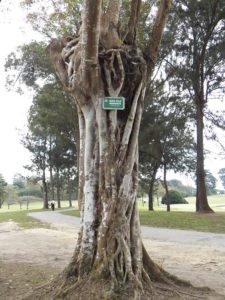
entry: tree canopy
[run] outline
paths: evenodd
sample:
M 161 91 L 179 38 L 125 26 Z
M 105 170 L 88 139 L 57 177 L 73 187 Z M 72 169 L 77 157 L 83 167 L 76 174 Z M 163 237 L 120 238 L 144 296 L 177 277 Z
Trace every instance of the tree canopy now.
M 191 101 L 195 110 L 196 134 L 197 146 L 196 177 L 197 189 L 196 210 L 200 212 L 213 212 L 208 203 L 205 182 L 204 157 L 204 117 L 211 114 L 206 114 L 208 101 L 214 99 L 216 90 L 222 92 L 224 85 L 224 36 L 224 30 L 225 10 L 223 1 L 219 0 L 193 1 L 178 0 L 173 7 L 173 15 L 177 21 L 175 29 L 175 33 L 176 39 L 168 61 L 167 69 L 169 73 L 173 73 L 173 76 L 169 79 L 170 83 L 175 89 L 179 93 Z

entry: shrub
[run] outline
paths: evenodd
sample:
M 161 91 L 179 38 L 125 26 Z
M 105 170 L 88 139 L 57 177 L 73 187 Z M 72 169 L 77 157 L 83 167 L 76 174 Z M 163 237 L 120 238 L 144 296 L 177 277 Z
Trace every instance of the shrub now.
M 170 204 L 188 204 L 188 202 L 182 197 L 180 193 L 174 190 L 170 190 L 168 193 L 168 196 Z M 165 194 L 162 199 L 162 204 L 167 204 L 167 198 Z

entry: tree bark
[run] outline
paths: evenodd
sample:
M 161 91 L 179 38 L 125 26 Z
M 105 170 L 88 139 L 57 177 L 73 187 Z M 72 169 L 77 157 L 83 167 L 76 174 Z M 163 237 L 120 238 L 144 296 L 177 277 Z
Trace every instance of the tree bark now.
M 66 283 L 72 278 L 82 279 L 94 274 L 99 278 L 103 278 L 111 282 L 113 290 L 130 285 L 133 289 L 136 298 L 138 292 L 143 292 L 143 284 L 155 278 L 166 281 L 166 276 L 155 263 L 150 260 L 143 248 L 140 231 L 140 225 L 136 199 L 136 195 L 138 180 L 138 137 L 143 109 L 147 74 L 149 76 L 153 70 L 161 37 L 162 31 L 168 12 L 170 0 L 162 0 L 152 41 L 151 46 L 152 54 L 150 67 L 142 51 L 134 45 L 123 45 L 115 29 L 118 21 L 119 1 L 110 0 L 105 16 L 101 11 L 101 1 L 95 1 L 85 0 L 81 36 L 66 42 L 60 43 L 54 40 L 49 47 L 51 57 L 57 72 L 65 87 L 72 95 L 77 106 L 80 130 L 79 187 L 79 206 L 81 210 L 81 227 L 77 245 L 71 262 L 65 271 L 66 277 Z M 103 110 L 102 105 L 105 96 L 117 97 L 122 95 L 126 100 L 126 106 L 124 110 Z M 159 36 L 156 38 L 157 29 Z M 107 33 L 103 26 L 107 27 Z M 100 28 L 100 18 L 102 21 Z M 143 263 L 144 259 L 147 263 Z
M 200 213 L 212 213 L 213 211 L 210 207 L 208 203 L 206 188 L 205 181 L 204 157 L 203 133 L 204 127 L 203 118 L 204 102 L 203 97 L 198 97 L 196 101 L 196 108 L 197 114 L 196 112 L 197 132 L 197 158 L 196 179 L 197 190 L 196 199 L 196 211 Z
M 141 0 L 132 0 L 131 7 L 130 18 L 128 24 L 128 29 L 124 42 L 130 45 L 134 45 L 136 42 L 136 32 L 139 18 L 141 6 Z
M 48 186 L 46 180 L 45 168 L 44 170 L 43 168 L 42 173 L 42 182 L 44 197 L 43 207 L 44 209 L 48 209 L 49 208 L 48 205 Z
M 72 207 L 72 186 L 70 173 L 70 169 L 68 169 L 67 176 L 67 187 L 68 185 L 67 192 L 69 204 L 69 207 Z
M 61 208 L 61 185 L 60 178 L 59 169 L 56 169 L 56 186 L 57 200 L 57 204 L 58 208 Z
M 50 139 L 49 144 L 50 144 L 49 157 L 49 165 L 50 181 L 50 196 L 51 200 L 55 200 L 55 196 L 54 183 L 53 168 L 52 161 L 52 138 L 50 135 Z
M 51 197 L 50 195 L 51 199 L 51 200 L 55 200 L 55 196 L 54 183 L 53 168 L 50 164 L 49 170 L 50 176 L 50 181 L 51 193 L 50 191 Z
M 154 185 L 157 172 L 158 168 L 158 164 L 153 162 L 152 170 L 151 175 L 150 183 L 149 184 L 149 190 L 148 195 L 149 199 L 148 204 L 148 209 L 151 211 L 155 210 L 154 209 L 153 205 L 154 189 Z
M 166 164 L 164 164 L 164 181 L 163 179 L 164 187 L 166 192 L 167 206 L 167 212 L 170 212 L 170 203 L 169 194 L 167 182 L 167 178 L 166 177 L 167 173 Z

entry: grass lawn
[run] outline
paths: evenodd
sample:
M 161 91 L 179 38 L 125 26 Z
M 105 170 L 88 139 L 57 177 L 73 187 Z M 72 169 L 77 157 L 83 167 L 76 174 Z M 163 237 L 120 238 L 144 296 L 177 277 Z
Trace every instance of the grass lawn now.
M 225 212 L 225 195 L 211 195 L 213 196 L 208 196 L 208 202 L 211 208 L 216 212 Z M 186 211 L 195 212 L 195 206 L 196 198 L 194 197 L 186 197 L 188 198 L 184 198 L 188 201 L 188 204 L 176 204 L 171 205 L 171 211 Z M 155 198 L 154 201 L 154 209 L 158 211 L 164 211 L 166 210 L 166 206 L 160 204 L 159 207 Z M 140 201 L 139 200 L 138 206 L 140 210 L 147 210 L 147 203 L 144 203 L 144 204 Z M 146 200 L 148 199 L 146 198 L 145 198 Z
M 44 211 L 42 207 L 43 207 L 43 203 L 41 202 L 31 202 L 29 205 L 29 209 L 26 208 L 26 205 L 23 205 L 21 210 L 19 203 L 11 205 L 9 209 L 7 205 L 5 204 L 0 210 L 0 223 L 3 222 L 12 221 L 18 223 L 20 227 L 27 229 L 32 228 L 49 228 L 49 224 L 38 221 L 38 220 L 31 217 L 27 216 L 27 213 L 31 212 Z M 62 208 L 68 208 L 68 201 L 62 201 L 61 204 Z
M 210 196 L 209 199 L 210 206 L 216 211 L 216 214 L 198 214 L 194 212 L 194 197 L 188 198 L 189 204 L 184 206 L 180 205 L 171 205 L 171 212 L 167 213 L 165 206 L 156 207 L 156 210 L 152 212 L 147 210 L 147 204 L 143 205 L 140 201 L 139 204 L 140 220 L 142 225 L 155 227 L 181 229 L 220 233 L 225 233 L 225 210 L 223 207 L 225 204 L 225 195 L 218 195 L 216 196 Z M 25 206 L 21 211 L 19 205 L 12 205 L 8 211 L 6 204 L 0 211 L 0 222 L 13 221 L 19 223 L 20 226 L 24 228 L 41 227 L 48 227 L 48 225 L 40 222 L 32 218 L 27 216 L 27 212 L 43 210 L 41 201 L 36 203 L 31 203 L 28 211 Z M 78 216 L 80 215 L 78 210 L 73 210 L 62 213 L 74 216 Z M 68 201 L 62 201 L 62 208 L 68 207 Z M 221 209 L 218 212 L 215 208 Z
M 26 204 L 23 204 L 22 209 L 20 209 L 20 207 L 19 203 L 16 203 L 12 205 L 11 204 L 9 209 L 8 206 L 5 202 L 0 210 L 0 214 L 3 213 L 7 212 L 24 211 L 38 210 L 42 210 L 43 208 L 43 203 L 42 201 L 39 201 L 35 202 L 30 202 L 28 210 L 27 209 Z M 61 201 L 61 208 L 68 208 L 69 204 L 68 205 L 68 201 Z M 77 201 L 72 201 L 74 206 L 77 205 Z M 57 202 L 56 204 L 56 210 L 57 208 Z
M 169 212 L 161 211 L 145 211 L 143 209 L 140 213 L 140 220 L 142 225 L 150 226 L 155 227 L 170 228 L 177 229 L 192 230 L 208 232 L 221 233 L 225 233 L 225 212 L 223 213 L 219 212 L 215 214 L 199 214 L 191 212 L 182 212 L 178 211 L 174 212 L 173 211 Z
M 182 229 L 185 230 L 192 230 L 208 232 L 219 233 L 225 233 L 225 213 L 207 214 L 200 214 L 189 212 L 177 212 L 155 211 L 150 211 L 142 209 L 143 210 L 139 210 L 140 215 L 140 219 L 141 225 L 164 228 Z M 74 210 L 72 211 L 63 212 L 64 214 L 79 217 L 79 211 Z
M 49 225 L 46 223 L 41 222 L 31 217 L 27 216 L 27 211 L 11 211 L 13 212 L 8 212 L 0 213 L 0 223 L 2 222 L 6 222 L 11 221 L 16 222 L 20 227 L 25 229 L 36 228 L 49 228 Z M 37 211 L 39 210 L 35 210 L 33 211 Z

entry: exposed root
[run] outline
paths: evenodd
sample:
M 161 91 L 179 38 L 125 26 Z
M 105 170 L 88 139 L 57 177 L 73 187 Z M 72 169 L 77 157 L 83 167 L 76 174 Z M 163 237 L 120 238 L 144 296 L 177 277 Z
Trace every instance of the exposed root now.
M 190 285 L 188 286 L 170 284 L 166 284 L 161 282 L 143 281 L 143 289 L 140 289 L 133 281 L 129 281 L 124 285 L 112 285 L 112 280 L 99 278 L 95 273 L 93 273 L 81 279 L 70 278 L 66 278 L 64 273 L 59 276 L 49 284 L 43 285 L 33 290 L 32 295 L 23 299 L 30 300 L 107 300 L 176 300 L 180 299 L 184 300 L 207 299 L 223 299 L 209 290 L 205 290 L 201 288 L 195 288 Z
M 144 246 L 144 244 L 142 248 L 143 250 L 143 262 L 144 268 L 147 274 L 148 274 L 152 281 L 166 283 L 164 284 L 172 285 L 177 284 L 181 286 L 189 287 L 191 286 L 190 282 L 185 281 L 167 272 L 159 266 L 154 262 L 152 260 L 148 254 Z
M 46 289 L 44 288 L 49 289 L 49 284 L 50 286 L 51 282 L 47 282 L 49 283 L 46 283 L 42 285 L 38 286 L 32 289 L 35 291 L 42 289 Z
M 205 288 L 195 288 L 189 283 L 179 279 L 165 271 L 152 261 L 143 246 L 143 257 L 144 267 L 142 270 L 142 276 L 140 276 L 140 286 L 133 278 L 128 275 L 126 276 L 127 280 L 123 285 L 121 277 L 117 278 L 118 274 L 115 273 L 116 282 L 112 280 L 112 276 L 109 271 L 107 274 L 99 274 L 99 270 L 97 267 L 92 269 L 90 274 L 78 278 L 77 274 L 70 274 L 68 277 L 68 267 L 51 282 L 38 287 L 34 289 L 32 295 L 23 299 L 30 300 L 112 300 L 185 300 L 208 299 L 220 300 L 224 298 Z M 74 268 L 77 269 L 77 264 L 73 260 Z M 113 259 L 117 259 L 119 258 L 116 254 Z M 118 248 L 123 248 L 123 243 Z M 124 275 L 124 269 L 121 275 Z

